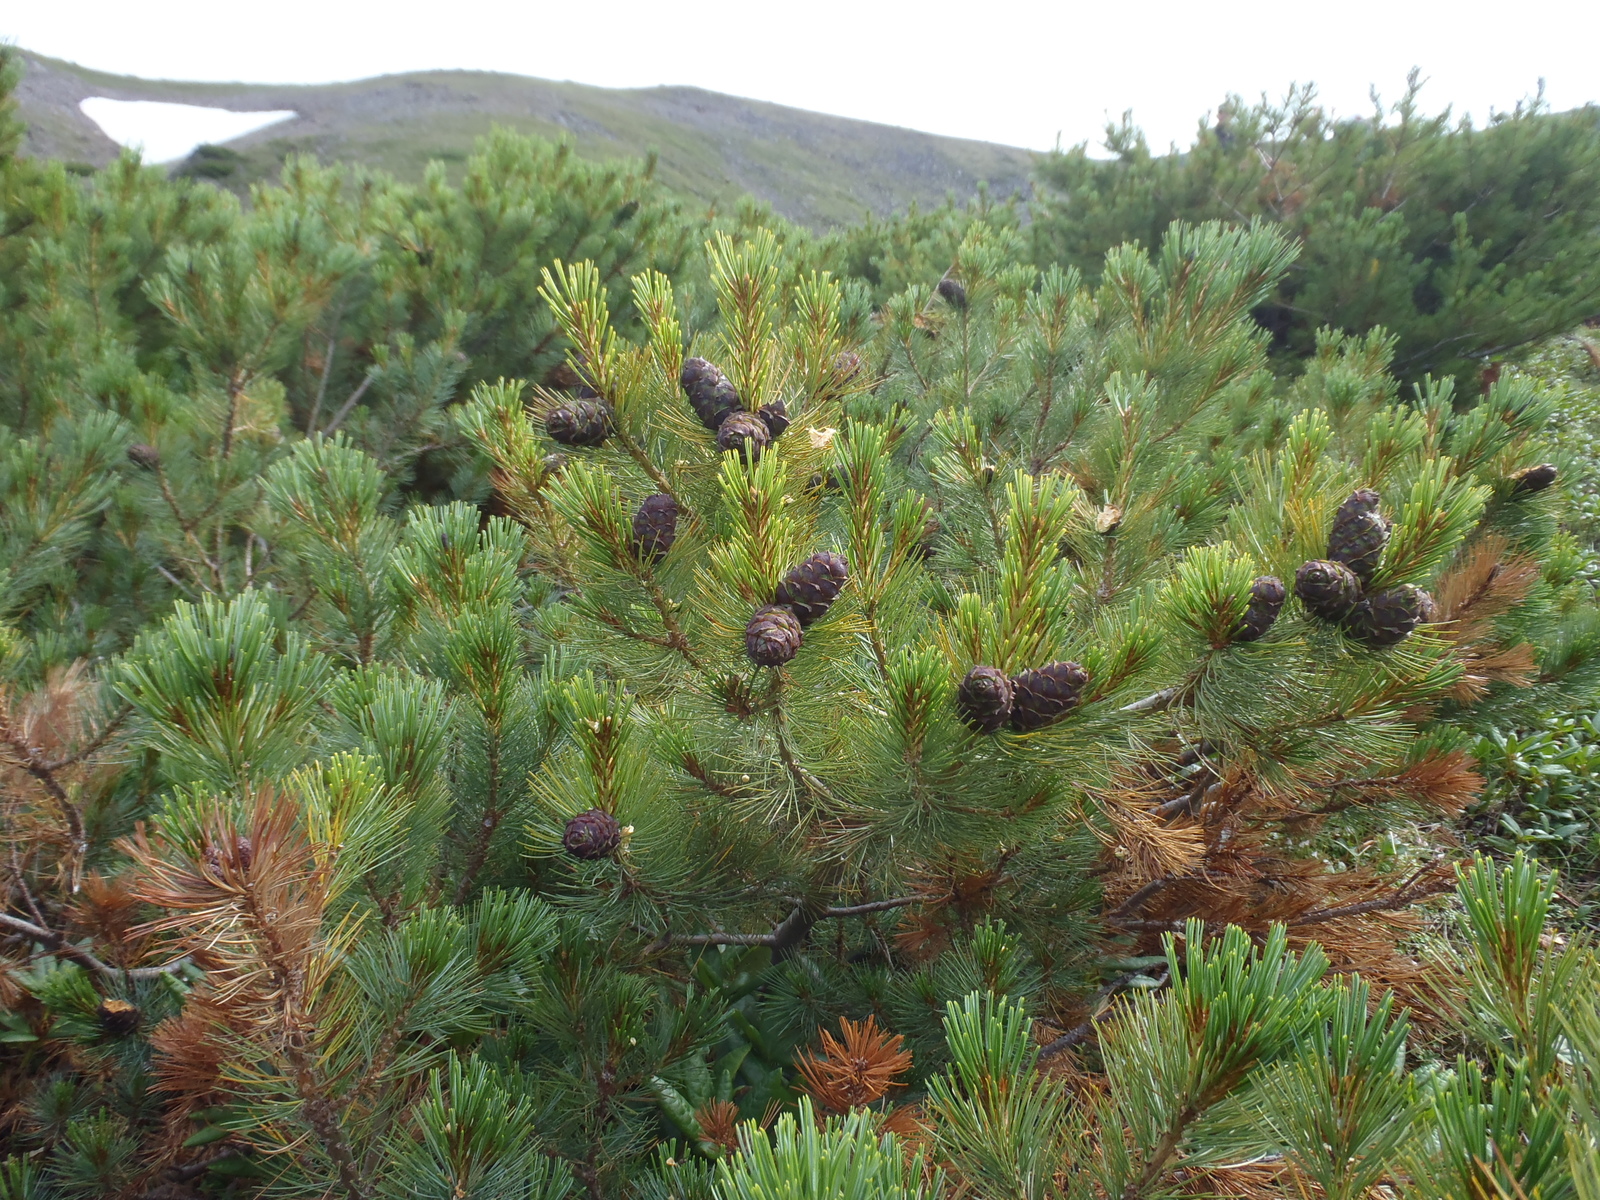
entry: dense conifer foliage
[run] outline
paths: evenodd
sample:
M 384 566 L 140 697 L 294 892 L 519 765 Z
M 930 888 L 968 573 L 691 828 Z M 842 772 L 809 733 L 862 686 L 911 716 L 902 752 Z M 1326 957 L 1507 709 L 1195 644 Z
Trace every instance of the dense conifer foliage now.
M 1397 337 L 1394 371 L 1408 382 L 1451 373 L 1465 386 L 1506 352 L 1566 331 L 1600 311 L 1600 114 L 1594 106 L 1554 115 L 1535 98 L 1477 128 L 1425 111 L 1415 72 L 1405 95 L 1389 109 L 1379 106 L 1369 119 L 1333 120 L 1309 89 L 1293 91 L 1282 104 L 1227 102 L 1187 153 L 1156 155 L 1129 121 L 1110 132 L 1111 161 L 1092 159 L 1083 147 L 1054 156 L 1042 166 L 1034 229 L 1038 262 L 1058 261 L 1092 271 L 1107 249 L 1129 239 L 1155 245 L 1172 219 L 1270 220 L 1303 245 L 1299 260 L 1256 314 L 1284 350 L 1305 356 L 1324 325 L 1362 334 L 1381 325 Z
M 637 169 L 589 167 L 550 147 L 496 137 L 453 185 L 439 172 L 419 189 L 300 162 L 248 204 L 126 161 L 86 180 L 19 159 L 0 124 L 0 817 L 1 1197 L 853 1198 L 1267 1196 L 1600 1197 L 1598 966 L 1558 875 L 1480 832 L 1483 746 L 1548 714 L 1595 704 L 1600 648 L 1589 548 L 1562 525 L 1574 455 L 1545 437 L 1564 398 L 1523 370 L 1466 393 L 1448 375 L 1401 387 L 1395 334 L 1321 329 L 1302 364 L 1286 368 L 1259 321 L 1307 252 L 1278 222 L 1175 222 L 1080 266 L 1035 266 L 1014 208 L 926 218 L 891 272 L 842 278 L 828 270 L 851 235 L 820 244 L 742 213 L 696 222 Z

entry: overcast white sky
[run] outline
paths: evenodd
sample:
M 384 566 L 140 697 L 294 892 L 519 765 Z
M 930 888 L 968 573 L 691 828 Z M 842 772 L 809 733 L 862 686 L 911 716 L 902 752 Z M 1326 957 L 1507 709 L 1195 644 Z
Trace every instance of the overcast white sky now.
M 1130 107 L 1157 147 L 1190 141 L 1197 119 L 1230 92 L 1279 95 L 1293 81 L 1315 81 L 1330 106 L 1342 114 L 1365 113 L 1369 84 L 1393 98 L 1414 64 L 1431 80 L 1424 101 L 1482 117 L 1533 92 L 1542 76 L 1556 108 L 1600 100 L 1600 0 L 1505 3 L 1394 0 L 1107 2 L 808 0 L 780 3 L 745 0 L 390 0 L 378 4 L 346 0 L 8 0 L 0 6 L 0 39 L 106 71 L 173 79 L 320 82 L 431 68 L 487 69 L 610 86 L 685 84 L 831 113 L 1040 149 L 1099 138 L 1105 122 Z

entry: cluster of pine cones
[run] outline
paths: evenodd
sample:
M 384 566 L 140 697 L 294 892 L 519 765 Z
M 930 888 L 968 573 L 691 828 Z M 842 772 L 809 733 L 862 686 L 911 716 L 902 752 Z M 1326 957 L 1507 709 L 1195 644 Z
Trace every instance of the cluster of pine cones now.
M 991 734 L 1006 726 L 1017 732 L 1029 732 L 1052 724 L 1078 704 L 1090 676 L 1077 662 L 1061 661 L 1022 671 L 1009 677 L 1000 669 L 985 665 L 974 666 L 961 681 L 956 694 L 956 707 L 964 723 L 976 732 Z
M 1337 510 L 1330 533 L 1326 560 L 1311 560 L 1300 567 L 1295 580 L 1295 593 L 1313 616 L 1341 627 L 1350 637 L 1374 647 L 1395 645 L 1435 616 L 1435 605 L 1428 593 L 1413 585 L 1403 584 L 1370 594 L 1365 591 L 1375 573 L 1390 536 L 1391 522 L 1379 512 L 1381 496 L 1369 488 L 1353 492 Z
M 748 462 L 756 462 L 772 441 L 789 427 L 790 421 L 783 399 L 762 406 L 754 414 L 745 410 L 736 389 L 721 370 L 704 358 L 692 357 L 685 361 L 680 376 L 680 383 L 694 412 L 704 426 L 715 433 L 719 450 L 736 451 Z
M 745 642 L 747 655 L 757 667 L 776 667 L 791 661 L 803 643 L 804 628 L 823 616 L 842 590 L 848 579 L 848 563 L 843 556 L 833 552 L 818 552 L 790 570 L 779 584 L 772 603 L 758 609 L 747 624 Z

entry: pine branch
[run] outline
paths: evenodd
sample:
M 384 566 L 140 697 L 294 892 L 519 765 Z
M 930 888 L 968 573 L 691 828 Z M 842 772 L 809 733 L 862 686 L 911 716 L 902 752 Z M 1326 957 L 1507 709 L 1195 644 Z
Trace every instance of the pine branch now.
M 1183 689 L 1176 687 L 1170 687 L 1154 693 L 1122 707 L 1120 711 L 1133 713 L 1156 712 L 1165 710 L 1177 699 Z
M 242 372 L 237 369 L 230 375 L 227 387 L 227 403 L 221 445 L 221 458 L 225 461 L 230 459 L 239 398 L 245 386 L 245 380 Z
M 503 814 L 500 809 L 500 758 L 501 754 L 500 731 L 497 725 L 490 727 L 487 748 L 488 787 L 485 808 L 455 892 L 454 902 L 459 905 L 466 901 L 487 858 L 493 837 Z
M 660 492 L 671 496 L 683 507 L 683 502 L 674 490 L 666 476 L 626 431 L 615 424 L 612 433 L 636 463 L 650 478 Z
M 1326 922 L 1349 916 L 1381 911 L 1390 911 L 1406 907 L 1413 903 L 1454 890 L 1456 886 L 1454 879 L 1439 878 L 1417 886 L 1371 900 L 1317 910 L 1304 914 L 1289 923 L 1291 927 L 1298 927 Z
M 1348 904 L 1312 910 L 1283 922 L 1288 928 L 1297 928 L 1368 913 L 1399 910 L 1425 899 L 1453 890 L 1456 884 L 1453 878 L 1442 876 L 1420 884 L 1414 882 L 1429 870 L 1439 865 L 1436 860 L 1419 869 L 1399 888 L 1385 896 Z M 1187 919 L 1165 920 L 1135 919 L 1120 917 L 1113 913 L 1103 918 L 1107 923 L 1131 932 L 1183 932 Z
M 332 435 L 339 427 L 365 394 L 375 377 L 375 371 L 366 375 L 361 382 L 337 412 L 329 424 L 322 432 L 326 435 Z
M 64 935 L 5 913 L 0 913 L 0 928 L 28 937 L 43 946 L 56 957 L 68 960 L 108 977 L 132 979 L 145 979 L 173 973 L 185 967 L 190 961 L 187 955 L 162 966 L 137 968 L 121 968 L 105 963 L 88 951 L 69 942 Z
M 329 338 L 322 371 L 314 401 L 306 423 L 306 431 L 308 435 L 315 432 L 330 381 L 338 342 L 338 332 L 344 312 L 346 296 L 342 293 L 334 310 L 332 323 L 333 331 Z
M 222 1147 L 192 1162 L 168 1167 L 161 1174 L 162 1182 L 140 1194 L 139 1200 L 174 1200 L 173 1185 L 188 1183 L 198 1178 L 217 1164 L 233 1159 L 246 1158 L 252 1148 L 245 1144 L 225 1144 Z
M 87 842 L 81 815 L 76 806 L 55 776 L 55 769 L 39 753 L 37 747 L 29 746 L 10 720 L 10 713 L 5 709 L 0 707 L 0 741 L 10 748 L 16 757 L 18 766 L 37 781 L 56 804 L 67 824 L 72 842 L 74 857 L 80 857 L 88 851 Z
M 704 671 L 705 667 L 693 650 L 679 623 L 673 606 L 662 588 L 652 575 L 645 582 L 646 588 L 668 634 L 667 645 L 682 655 L 686 662 L 697 671 Z
M 101 749 L 132 713 L 132 706 L 124 704 L 119 710 L 88 743 L 72 753 L 53 760 L 48 760 L 40 765 L 46 770 L 55 771 L 80 763 Z
M 1138 1178 L 1129 1182 L 1121 1194 L 1121 1200 L 1138 1200 L 1160 1177 L 1181 1142 L 1187 1128 L 1199 1115 L 1198 1109 L 1192 1104 L 1181 1110 L 1174 1118 L 1170 1126 L 1165 1130 Z
M 1091 997 L 1087 1004 L 1090 1014 L 1085 1020 L 1041 1048 L 1038 1054 L 1038 1061 L 1042 1062 L 1059 1054 L 1072 1047 L 1090 1039 L 1096 1032 L 1100 1016 L 1100 1006 L 1106 1000 L 1142 975 L 1141 971 L 1130 971 L 1121 975 L 1099 988 Z M 1165 970 L 1156 981 L 1155 988 L 1163 987 L 1169 979 Z
M 804 905 L 797 905 L 783 921 L 770 932 L 757 934 L 722 933 L 690 934 L 666 934 L 667 944 L 751 946 L 765 946 L 780 950 L 790 949 L 799 944 L 814 925 L 822 920 L 868 915 L 900 908 L 926 901 L 926 896 L 914 895 L 848 906 L 831 906 L 808 914 Z
M 217 590 L 223 590 L 223 577 L 221 567 L 207 552 L 194 531 L 217 505 L 211 505 L 206 511 L 191 519 L 184 515 L 167 479 L 164 465 L 157 464 L 155 471 L 159 491 L 184 537 L 212 574 Z M 158 569 L 174 583 L 178 582 L 166 569 L 158 564 Z
M 901 908 L 923 901 L 925 897 L 918 895 L 865 903 L 859 905 L 827 908 L 822 913 L 822 918 L 834 918 L 864 915 Z

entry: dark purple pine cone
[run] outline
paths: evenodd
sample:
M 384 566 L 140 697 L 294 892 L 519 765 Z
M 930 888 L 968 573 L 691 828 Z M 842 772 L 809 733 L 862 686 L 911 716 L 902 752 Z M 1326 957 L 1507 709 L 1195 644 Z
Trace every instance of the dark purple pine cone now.
M 848 563 L 844 557 L 834 552 L 820 552 L 811 556 L 790 570 L 776 589 L 774 603 L 791 607 L 802 626 L 808 626 L 823 615 L 839 594 L 848 579 Z
M 136 443 L 129 446 L 126 453 L 129 460 L 136 465 L 147 470 L 155 470 L 160 468 L 162 461 L 159 451 L 151 445 L 140 443 Z
M 621 844 L 621 831 L 618 821 L 610 814 L 600 809 L 593 808 L 571 818 L 566 824 L 562 839 L 563 846 L 570 855 L 582 860 L 591 861 L 611 857 Z
M 1512 495 L 1525 495 L 1540 492 L 1551 486 L 1557 478 L 1558 472 L 1557 467 L 1550 463 L 1545 463 L 1523 469 L 1512 476 L 1513 482 Z
M 564 359 L 550 367 L 544 379 L 545 386 L 562 390 L 573 390 L 583 383 L 582 377 L 571 363 Z
M 609 412 L 603 403 L 592 400 L 576 400 L 551 409 L 546 418 L 546 431 L 551 438 L 562 445 L 577 447 L 592 447 L 602 445 L 611 431 Z
M 1338 509 L 1331 527 L 1327 553 L 1328 559 L 1342 563 L 1350 568 L 1363 585 L 1370 581 L 1376 570 L 1390 535 L 1390 525 L 1378 510 L 1381 498 L 1378 492 L 1370 489 L 1361 489 L 1351 494 Z
M 767 426 L 771 438 L 779 438 L 791 425 L 785 402 L 780 398 L 757 409 L 757 414 Z
M 1435 614 L 1435 606 L 1431 596 L 1420 588 L 1405 584 L 1373 594 L 1359 602 L 1344 619 L 1344 629 L 1352 637 L 1370 646 L 1389 646 L 1399 643 L 1412 633 L 1418 625 L 1432 620 Z
M 203 854 L 205 866 L 215 875 L 220 875 L 227 868 L 248 872 L 253 864 L 253 847 L 249 838 L 239 834 L 235 839 L 231 852 L 213 843 L 208 843 L 205 847 Z
M 1312 559 L 1298 570 L 1295 583 L 1295 593 L 1310 613 L 1324 621 L 1335 622 L 1342 620 L 1360 599 L 1361 591 L 1360 581 L 1350 568 L 1339 562 Z
M 1238 625 L 1233 630 L 1231 640 L 1235 642 L 1252 642 L 1262 637 L 1271 627 L 1278 616 L 1286 597 L 1286 590 L 1281 580 L 1274 576 L 1264 575 L 1253 580 L 1250 590 L 1250 602 Z
M 1014 696 L 1012 681 L 1004 672 L 992 666 L 978 665 L 971 668 L 958 686 L 956 701 L 957 711 L 963 722 L 976 732 L 991 734 L 1001 728 L 1012 716 Z
M 671 495 L 658 493 L 644 499 L 632 518 L 632 551 L 641 562 L 654 563 L 663 558 L 674 545 L 679 508 L 677 501 Z
M 565 359 L 552 368 L 546 375 L 546 385 L 553 387 L 574 392 L 577 398 L 593 400 L 601 398 L 590 384 L 586 375 L 587 363 L 582 354 L 574 351 L 570 362 Z
M 757 461 L 770 443 L 770 433 L 765 423 L 758 415 L 742 411 L 731 412 L 718 428 L 716 440 L 720 450 L 724 452 L 736 451 L 748 462 Z
M 692 408 L 703 425 L 711 431 L 717 431 L 728 416 L 742 407 L 736 390 L 721 370 L 704 358 L 692 357 L 685 360 L 680 376 L 680 383 Z
M 966 308 L 968 301 L 967 294 L 963 286 L 953 278 L 943 278 L 937 286 L 938 294 L 954 308 L 960 310 Z
M 1010 721 L 1011 727 L 1019 733 L 1044 727 L 1059 719 L 1078 704 L 1082 690 L 1088 681 L 1088 675 L 1079 663 L 1072 662 L 1054 662 L 1043 667 L 1021 671 L 1011 679 L 1014 697 Z
M 777 667 L 792 660 L 803 642 L 802 626 L 792 610 L 783 605 L 771 605 L 758 609 L 752 616 L 747 626 L 745 642 L 748 657 L 759 667 Z

